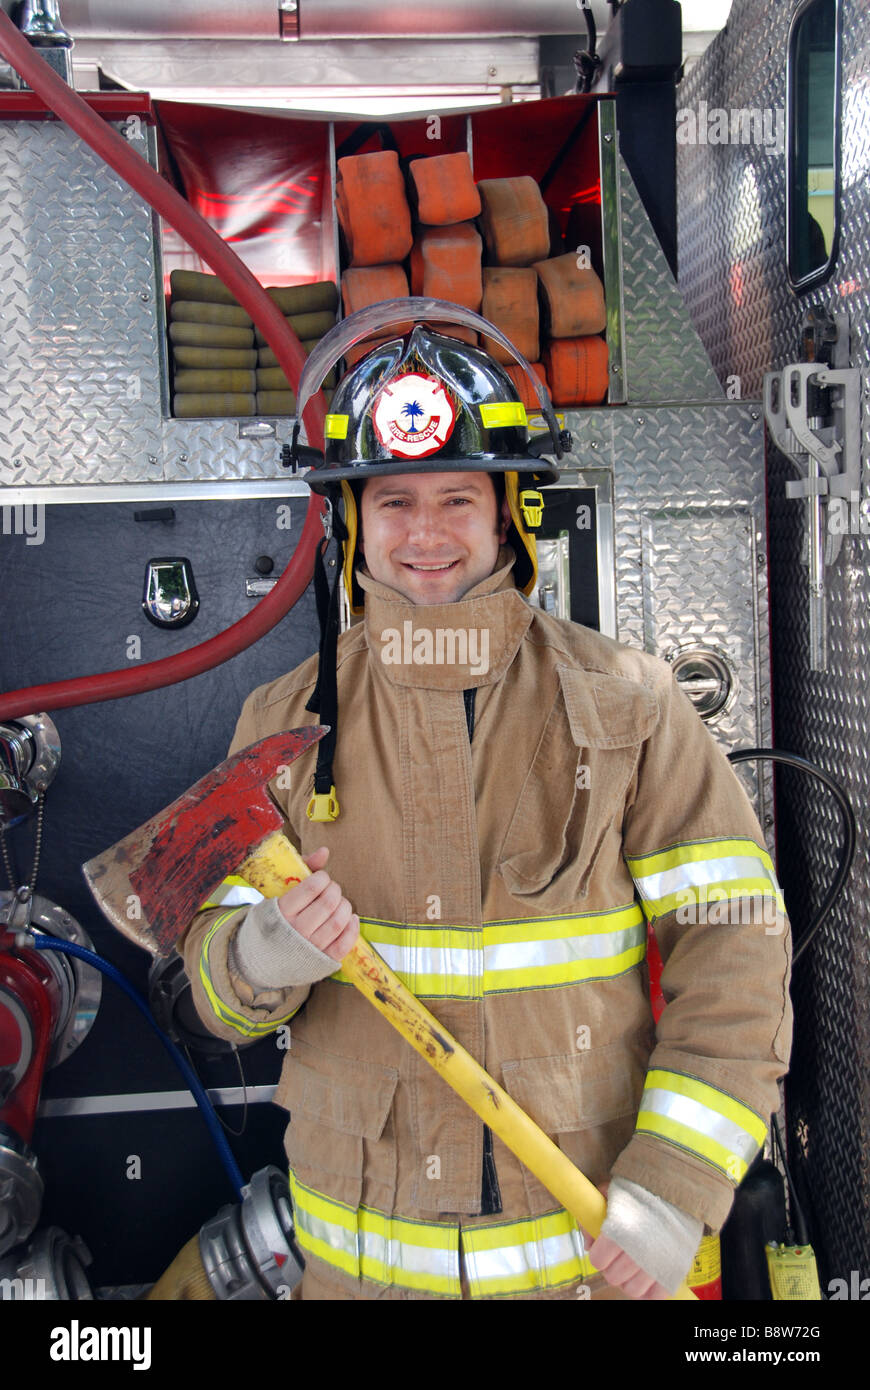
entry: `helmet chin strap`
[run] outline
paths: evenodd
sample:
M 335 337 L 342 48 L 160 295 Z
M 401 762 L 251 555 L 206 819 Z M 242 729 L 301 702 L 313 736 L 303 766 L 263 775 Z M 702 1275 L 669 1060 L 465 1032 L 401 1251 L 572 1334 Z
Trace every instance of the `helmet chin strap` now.
M 326 554 L 333 535 L 342 546 L 348 539 L 348 532 L 332 499 L 328 499 L 328 513 L 324 520 L 325 535 L 319 546 L 314 575 L 315 596 L 321 636 L 320 643 L 317 682 L 305 709 L 319 715 L 320 723 L 329 726 L 329 732 L 319 741 L 314 781 L 314 792 L 307 809 L 308 819 L 317 822 L 328 822 L 336 819 L 340 813 L 334 781 L 333 763 L 336 749 L 338 718 L 337 672 L 337 643 L 339 632 L 339 593 L 343 569 L 337 565 L 334 582 L 330 588 Z

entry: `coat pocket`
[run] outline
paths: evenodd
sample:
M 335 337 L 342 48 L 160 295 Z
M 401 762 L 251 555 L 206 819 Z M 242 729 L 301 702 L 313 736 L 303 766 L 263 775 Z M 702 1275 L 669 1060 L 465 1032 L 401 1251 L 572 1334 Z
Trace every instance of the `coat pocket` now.
M 541 913 L 568 911 L 587 895 L 590 877 L 608 837 L 620 837 L 625 798 L 642 746 L 658 718 L 658 706 L 651 689 L 619 677 L 558 666 L 560 688 L 527 775 L 499 857 L 498 870 L 509 892 Z
M 632 1137 L 643 1088 L 644 1072 L 637 1049 L 621 1041 L 607 1045 L 566 1055 L 504 1062 L 502 1083 L 510 1095 L 561 1149 L 590 1181 L 597 1185 L 609 1177 L 614 1161 Z M 557 1200 L 524 1165 L 523 1176 L 532 1212 L 538 1214 L 558 1206 Z
M 395 1192 L 397 1158 L 391 1111 L 399 1074 L 397 1069 L 329 1053 L 302 1041 L 294 1035 L 273 1100 L 291 1113 L 290 1123 L 285 1133 L 285 1148 L 290 1166 L 301 1183 L 356 1208 L 360 1205 L 365 1173 L 368 1203 L 390 1211 Z

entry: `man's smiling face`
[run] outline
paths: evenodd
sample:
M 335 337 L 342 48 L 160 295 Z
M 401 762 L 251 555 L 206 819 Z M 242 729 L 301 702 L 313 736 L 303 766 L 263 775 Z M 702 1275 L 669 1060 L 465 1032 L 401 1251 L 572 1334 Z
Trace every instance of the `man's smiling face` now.
M 363 489 L 360 510 L 363 533 L 358 545 L 372 578 L 394 589 L 416 605 L 455 602 L 494 571 L 500 546 L 506 539 L 511 517 L 506 499 L 499 509 L 491 476 L 485 473 L 472 471 L 461 473 L 420 473 L 369 478 Z

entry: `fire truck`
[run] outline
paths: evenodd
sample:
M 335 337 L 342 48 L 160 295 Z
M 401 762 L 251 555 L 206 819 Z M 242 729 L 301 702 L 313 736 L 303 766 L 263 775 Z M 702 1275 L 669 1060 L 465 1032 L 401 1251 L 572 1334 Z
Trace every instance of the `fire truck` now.
M 153 951 L 132 871 L 113 921 L 100 886 L 108 855 L 224 761 L 244 696 L 319 651 L 321 631 L 312 576 L 318 550 L 336 575 L 341 553 L 304 478 L 321 438 L 340 364 L 299 395 L 304 366 L 341 322 L 406 295 L 430 318 L 458 303 L 457 337 L 493 347 L 477 318 L 501 330 L 545 390 L 522 384 L 528 426 L 563 447 L 537 533 L 537 577 L 528 602 L 667 661 L 748 793 L 779 876 L 794 935 L 794 1046 L 779 1106 L 719 1239 L 698 1256 L 690 1285 L 709 1302 L 813 1302 L 870 1298 L 870 1013 L 865 818 L 868 807 L 868 372 L 870 12 L 857 0 L 538 0 L 423 7 L 330 0 L 3 1 L 0 19 L 2 341 L 0 439 L 0 1295 L 33 1302 L 206 1299 L 249 1301 L 287 1299 L 304 1261 L 282 1164 L 286 1111 L 272 1104 L 284 1036 L 226 1045 L 203 1027 L 169 928 Z M 378 258 L 364 252 L 368 169 L 394 179 L 375 237 L 387 238 L 407 214 L 410 240 Z M 539 238 L 515 255 L 497 248 L 498 198 L 528 195 Z M 539 262 L 594 283 L 600 318 L 558 330 L 566 289 Z M 196 1244 L 198 1293 L 158 1284 L 187 1242 Z M 450 172 L 447 214 L 436 214 L 423 175 L 439 159 Z M 505 295 L 506 271 L 532 294 L 525 309 Z M 648 948 L 653 1012 L 660 1013 L 654 933 Z M 567 386 L 561 353 L 570 340 L 578 380 Z M 484 295 L 464 297 L 466 256 Z M 357 360 L 345 334 L 344 369 Z

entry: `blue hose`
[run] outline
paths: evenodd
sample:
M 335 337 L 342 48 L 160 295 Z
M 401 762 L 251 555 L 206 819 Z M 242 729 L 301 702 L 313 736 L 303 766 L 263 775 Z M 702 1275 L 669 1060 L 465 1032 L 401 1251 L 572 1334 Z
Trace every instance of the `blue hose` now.
M 180 1050 L 158 1025 L 146 1001 L 115 966 L 93 952 L 75 943 L 35 934 L 27 943 L 38 949 L 58 951 L 81 959 L 114 981 L 128 996 L 143 1015 L 182 1074 L 200 1109 L 216 1145 L 222 1162 L 239 1200 L 242 1200 L 243 1177 L 209 1098 L 191 1065 Z

